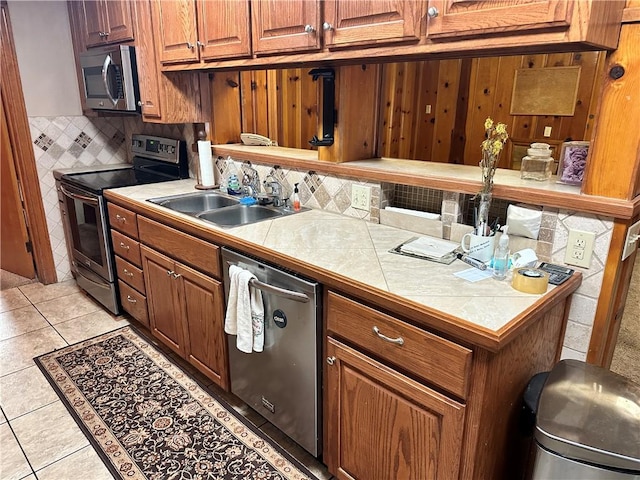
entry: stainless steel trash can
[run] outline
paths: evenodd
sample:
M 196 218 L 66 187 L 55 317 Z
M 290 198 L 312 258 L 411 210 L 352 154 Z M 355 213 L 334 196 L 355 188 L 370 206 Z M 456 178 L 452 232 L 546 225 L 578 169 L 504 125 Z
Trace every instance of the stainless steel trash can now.
M 536 452 L 532 480 L 640 480 L 640 385 L 605 369 L 574 360 L 562 360 L 552 369 L 542 390 L 537 412 L 535 433 Z

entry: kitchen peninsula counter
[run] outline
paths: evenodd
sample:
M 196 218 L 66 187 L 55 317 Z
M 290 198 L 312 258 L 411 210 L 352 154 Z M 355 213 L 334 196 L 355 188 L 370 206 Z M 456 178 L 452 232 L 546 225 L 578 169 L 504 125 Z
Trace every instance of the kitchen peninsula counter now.
M 108 200 L 159 222 L 217 244 L 237 249 L 318 280 L 327 287 L 353 295 L 378 307 L 409 319 L 416 325 L 434 330 L 464 344 L 482 347 L 490 351 L 498 351 L 522 333 L 536 319 L 573 293 L 580 286 L 581 276 L 578 272 L 560 287 L 549 286 L 546 293 L 541 295 L 526 294 L 511 288 L 509 280 L 499 281 L 489 278 L 473 283 L 453 275 L 471 267 L 457 260 L 447 265 L 390 253 L 391 249 L 419 234 L 319 210 L 311 210 L 275 219 L 232 228 L 224 228 L 148 202 L 149 198 L 195 192 L 195 179 L 176 181 L 108 190 L 104 193 Z

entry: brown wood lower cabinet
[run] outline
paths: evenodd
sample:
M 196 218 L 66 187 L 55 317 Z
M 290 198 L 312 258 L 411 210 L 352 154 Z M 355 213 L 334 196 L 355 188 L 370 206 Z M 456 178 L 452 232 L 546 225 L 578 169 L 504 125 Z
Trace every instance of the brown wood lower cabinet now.
M 220 282 L 151 249 L 142 244 L 141 251 L 151 329 L 153 335 L 192 364 L 211 379 L 223 388 L 228 389 L 228 376 L 226 362 L 226 344 L 223 327 L 224 309 L 224 291 Z
M 324 459 L 330 471 L 340 479 L 377 480 L 411 479 L 416 480 L 438 479 L 442 480 L 458 478 L 464 427 L 465 406 L 407 377 L 330 337 L 327 340 L 327 362 L 325 366 L 327 389 L 325 396 L 326 429 L 324 447 Z

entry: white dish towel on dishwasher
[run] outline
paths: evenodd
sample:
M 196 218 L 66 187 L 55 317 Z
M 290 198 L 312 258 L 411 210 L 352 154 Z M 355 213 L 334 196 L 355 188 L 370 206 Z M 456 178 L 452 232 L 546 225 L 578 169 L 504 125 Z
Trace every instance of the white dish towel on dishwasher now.
M 239 350 L 245 353 L 262 352 L 264 345 L 264 310 L 261 290 L 250 286 L 249 282 L 256 277 L 249 271 L 232 264 L 229 268 L 230 285 L 229 295 L 225 320 L 225 333 L 237 336 L 236 345 Z

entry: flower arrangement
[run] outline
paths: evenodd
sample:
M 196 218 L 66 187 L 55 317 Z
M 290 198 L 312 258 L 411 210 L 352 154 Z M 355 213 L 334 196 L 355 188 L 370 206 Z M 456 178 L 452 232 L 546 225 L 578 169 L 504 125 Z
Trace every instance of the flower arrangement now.
M 486 137 L 482 144 L 482 158 L 480 162 L 480 166 L 482 171 L 482 175 L 483 187 L 480 193 L 490 193 L 493 186 L 493 179 L 498 163 L 500 154 L 508 137 L 505 123 L 494 123 L 490 117 L 486 118 L 484 125 Z
M 484 124 L 486 139 L 481 143 L 482 151 L 482 158 L 479 164 L 481 168 L 483 185 L 481 190 L 476 196 L 480 199 L 475 222 L 475 231 L 476 235 L 485 236 L 494 234 L 489 227 L 488 219 L 493 185 L 493 179 L 499 160 L 500 154 L 508 137 L 505 123 L 496 123 L 488 116 Z

